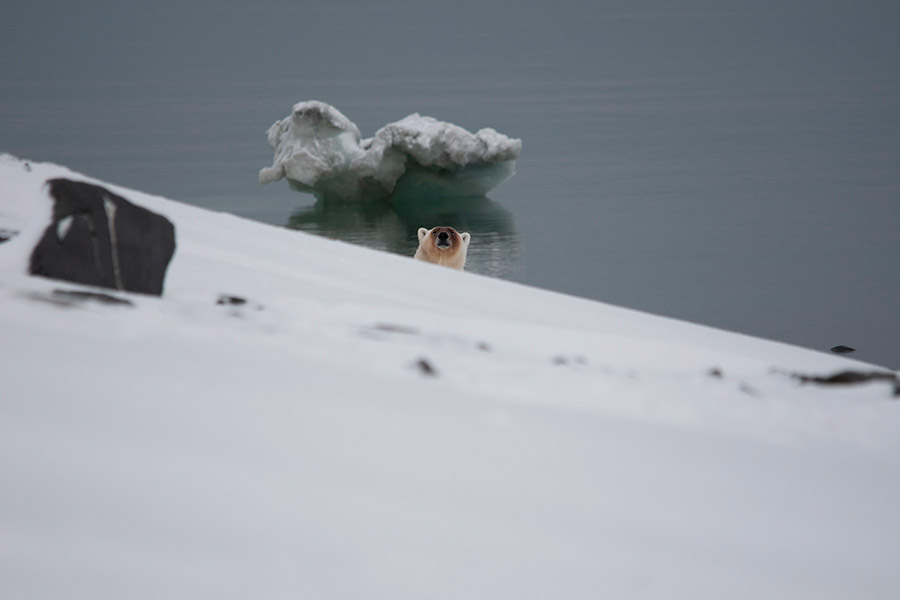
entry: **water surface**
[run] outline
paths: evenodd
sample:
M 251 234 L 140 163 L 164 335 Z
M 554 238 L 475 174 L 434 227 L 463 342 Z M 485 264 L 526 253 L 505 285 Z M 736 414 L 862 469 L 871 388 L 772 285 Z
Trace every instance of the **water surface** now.
M 85 7 L 55 1 L 7 6 L 0 30 L 0 149 L 31 159 L 58 162 L 97 177 L 217 210 L 408 255 L 414 250 L 416 229 L 438 219 L 474 234 L 468 262 L 472 270 L 598 300 L 824 350 L 845 343 L 862 359 L 900 368 L 900 274 L 900 118 L 900 4 L 880 2 L 697 2 L 687 8 L 664 2 L 314 2 L 298 3 L 265 0 L 251 5 L 232 1 Z M 338 107 L 369 137 L 381 126 L 416 111 L 475 130 L 488 126 L 524 141 L 516 176 L 484 198 L 456 207 L 326 206 L 283 185 L 257 186 L 256 173 L 272 162 L 264 131 L 299 100 L 320 99 Z

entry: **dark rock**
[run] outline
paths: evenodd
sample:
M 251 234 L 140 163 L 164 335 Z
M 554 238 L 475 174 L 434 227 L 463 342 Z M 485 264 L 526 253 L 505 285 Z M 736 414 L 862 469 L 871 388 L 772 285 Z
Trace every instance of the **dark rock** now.
M 3 243 L 11 239 L 16 236 L 20 232 L 6 229 L 0 229 L 0 243 Z
M 711 377 L 720 379 L 724 377 L 722 370 L 719 368 L 715 367 L 710 369 L 707 373 L 707 375 Z
M 64 179 L 54 179 L 47 182 L 54 201 L 52 222 L 31 254 L 30 274 L 102 287 L 161 296 L 167 267 L 175 251 L 175 233 L 173 224 L 165 217 L 138 206 L 100 186 Z
M 873 381 L 877 381 L 898 382 L 897 376 L 894 372 L 878 371 L 856 371 L 848 370 L 838 372 L 831 375 L 817 376 L 795 373 L 791 375 L 803 383 L 811 383 L 821 385 L 847 385 L 865 383 Z
M 416 367 L 422 375 L 429 377 L 435 377 L 438 375 L 437 371 L 431 364 L 428 360 L 424 358 L 420 358 L 416 363 Z
M 842 354 L 846 354 L 851 353 L 857 350 L 854 348 L 843 345 L 839 345 L 831 348 L 830 350 L 835 353 Z
M 226 295 L 220 295 L 216 303 L 218 305 L 226 305 L 241 306 L 247 304 L 247 299 L 242 297 Z

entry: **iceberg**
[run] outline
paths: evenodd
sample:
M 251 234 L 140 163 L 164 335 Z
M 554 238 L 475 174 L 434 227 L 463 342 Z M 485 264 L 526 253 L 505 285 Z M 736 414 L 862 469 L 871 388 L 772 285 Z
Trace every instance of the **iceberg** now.
M 291 115 L 273 124 L 267 131 L 268 142 L 275 152 L 272 166 L 261 169 L 258 179 L 262 185 L 285 178 L 293 188 L 324 198 L 356 199 L 387 198 L 393 195 L 413 195 L 445 198 L 482 196 L 514 175 L 516 162 L 522 146 L 521 140 L 508 137 L 491 128 L 484 128 L 474 134 L 459 126 L 415 113 L 379 129 L 372 138 L 363 139 L 357 126 L 332 105 L 318 101 L 306 101 L 294 105 Z

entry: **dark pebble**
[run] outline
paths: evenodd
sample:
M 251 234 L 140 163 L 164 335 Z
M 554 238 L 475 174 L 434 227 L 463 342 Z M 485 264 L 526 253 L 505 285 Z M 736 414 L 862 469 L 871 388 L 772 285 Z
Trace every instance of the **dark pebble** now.
M 848 346 L 843 345 L 839 345 L 831 348 L 830 350 L 835 353 L 842 354 L 848 354 L 856 351 L 856 349 Z
M 218 305 L 225 305 L 240 306 L 246 304 L 247 300 L 244 298 L 236 296 L 224 295 L 220 295 L 216 303 Z
M 815 376 L 796 373 L 792 376 L 804 383 L 812 383 L 820 385 L 843 385 L 858 384 L 873 381 L 897 381 L 897 377 L 893 372 L 877 371 L 855 371 L 847 370 L 824 376 Z
M 426 358 L 421 358 L 416 362 L 416 366 L 422 375 L 429 377 L 435 377 L 438 375 L 437 371 Z

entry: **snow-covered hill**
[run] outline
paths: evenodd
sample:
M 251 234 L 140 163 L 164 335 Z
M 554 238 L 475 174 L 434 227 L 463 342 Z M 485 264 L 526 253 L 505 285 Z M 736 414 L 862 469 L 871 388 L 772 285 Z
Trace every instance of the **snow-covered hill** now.
M 176 226 L 177 247 L 161 298 L 105 291 L 130 303 L 105 303 L 67 293 L 83 286 L 26 275 L 27 257 L 49 219 L 50 201 L 42 184 L 53 176 L 90 180 L 56 165 L 0 157 L 0 230 L 20 232 L 0 246 L 0 583 L 3 598 L 754 598 L 887 598 L 899 595 L 900 406 L 891 380 L 844 386 L 804 383 L 793 374 L 822 377 L 846 370 L 871 373 L 875 367 L 828 355 L 513 284 L 214 213 L 100 182 L 114 192 L 168 217 Z M 246 301 L 219 304 L 222 295 Z

